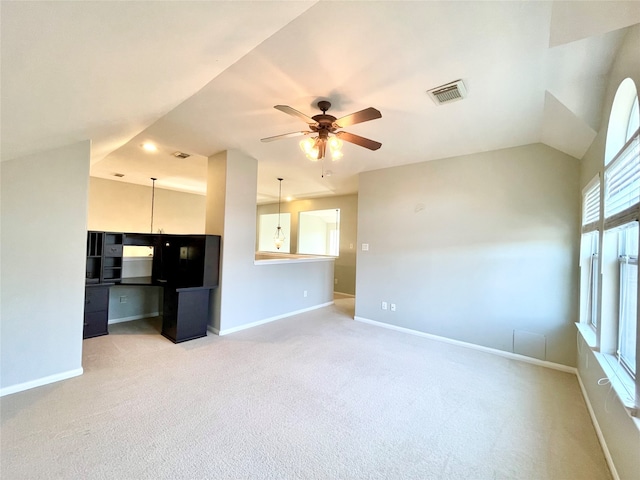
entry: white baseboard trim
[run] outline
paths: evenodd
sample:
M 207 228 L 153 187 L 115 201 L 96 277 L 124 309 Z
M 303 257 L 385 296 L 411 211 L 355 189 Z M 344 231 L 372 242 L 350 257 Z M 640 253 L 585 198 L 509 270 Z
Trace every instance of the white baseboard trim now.
M 10 386 L 0 389 L 0 397 L 11 394 L 16 393 L 63 380 L 82 375 L 83 373 L 83 369 L 81 366 L 80 368 L 44 377 L 34 380 Z
M 127 317 L 123 317 L 114 319 L 110 319 L 108 320 L 108 324 L 115 324 L 120 323 L 137 320 L 147 318 L 155 317 L 160 315 L 160 313 L 158 312 L 150 312 L 152 313 L 141 314 Z
M 612 457 L 605 440 L 604 435 L 600 427 L 585 387 L 578 370 L 576 370 L 576 374 L 581 390 L 586 405 L 599 441 L 608 466 L 614 480 L 621 480 L 618 474 Z
M 452 339 L 407 328 L 368 319 L 361 317 L 355 316 L 354 320 L 406 333 L 450 344 L 480 351 L 540 366 L 573 374 L 577 374 L 577 368 L 560 364 L 501 350 Z
M 271 317 L 247 324 L 227 329 L 219 330 L 211 326 L 208 326 L 208 331 L 221 336 L 233 333 L 275 321 L 284 318 L 329 306 L 335 303 L 331 301 L 325 303 L 302 309 Z

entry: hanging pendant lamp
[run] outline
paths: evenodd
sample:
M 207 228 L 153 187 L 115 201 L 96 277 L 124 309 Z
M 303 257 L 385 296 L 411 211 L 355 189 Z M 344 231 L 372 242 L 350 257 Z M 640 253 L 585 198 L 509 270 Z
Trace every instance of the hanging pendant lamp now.
M 281 210 L 281 187 L 283 178 L 278 178 L 279 184 L 279 190 L 278 213 L 278 225 L 274 237 L 274 243 L 278 251 L 282 246 L 284 244 L 285 238 L 284 234 L 282 230 L 280 222 Z

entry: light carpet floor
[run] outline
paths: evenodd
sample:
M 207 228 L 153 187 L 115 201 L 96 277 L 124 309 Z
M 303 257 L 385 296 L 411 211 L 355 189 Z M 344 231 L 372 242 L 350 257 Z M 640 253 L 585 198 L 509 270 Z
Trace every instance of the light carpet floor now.
M 1 398 L 1 479 L 529 479 L 586 480 L 611 478 L 574 375 L 353 321 L 353 299 L 338 299 L 334 305 L 223 337 L 213 336 L 175 345 L 158 334 L 158 320 L 131 322 L 109 326 L 112 334 L 84 341 L 83 376 Z

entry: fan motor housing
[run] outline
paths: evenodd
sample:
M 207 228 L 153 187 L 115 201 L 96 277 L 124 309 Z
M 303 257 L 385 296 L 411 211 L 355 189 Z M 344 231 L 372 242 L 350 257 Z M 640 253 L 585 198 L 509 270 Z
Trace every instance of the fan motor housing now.
M 332 132 L 336 130 L 336 129 L 333 125 L 336 120 L 336 117 L 326 114 L 319 114 L 312 117 L 318 124 L 317 126 L 314 125 L 310 125 L 310 128 L 315 131 L 326 130 Z
M 322 100 L 317 103 L 318 108 L 323 112 L 323 114 L 330 109 L 331 105 L 330 101 Z

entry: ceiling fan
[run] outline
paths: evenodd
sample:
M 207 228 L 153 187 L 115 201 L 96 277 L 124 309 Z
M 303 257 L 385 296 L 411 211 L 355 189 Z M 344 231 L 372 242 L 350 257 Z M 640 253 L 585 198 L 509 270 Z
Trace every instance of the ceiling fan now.
M 280 139 L 317 133 L 318 137 L 309 137 L 300 143 L 301 148 L 310 160 L 319 160 L 325 157 L 326 149 L 328 144 L 334 160 L 342 156 L 340 149 L 343 141 L 355 144 L 371 150 L 378 150 L 382 144 L 376 141 L 343 131 L 337 131 L 344 127 L 380 118 L 383 116 L 377 109 L 370 107 L 338 119 L 326 113 L 332 105 L 329 101 L 323 100 L 316 104 L 322 113 L 310 117 L 286 105 L 277 105 L 273 108 L 303 120 L 308 124 L 309 130 L 293 132 L 261 139 L 262 142 L 269 142 Z

